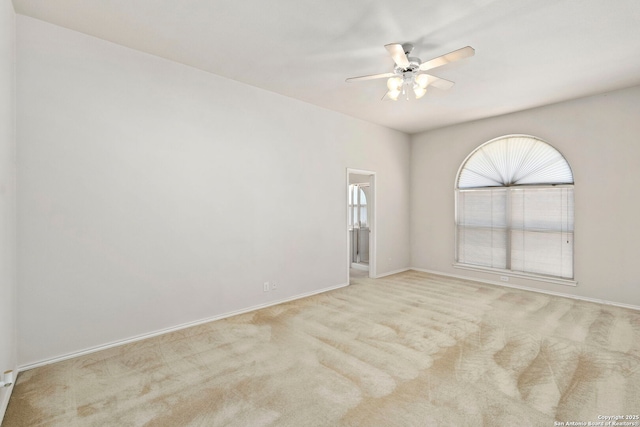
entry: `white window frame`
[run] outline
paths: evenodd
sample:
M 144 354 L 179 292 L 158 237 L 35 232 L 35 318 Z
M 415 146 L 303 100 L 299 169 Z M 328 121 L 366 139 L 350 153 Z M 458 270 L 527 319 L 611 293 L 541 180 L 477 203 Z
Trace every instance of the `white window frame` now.
M 576 286 L 578 282 L 575 279 L 575 224 L 571 232 L 572 242 L 572 257 L 571 266 L 573 278 L 567 278 L 530 272 L 516 271 L 510 269 L 510 261 L 513 255 L 511 244 L 511 232 L 513 229 L 513 224 L 510 217 L 511 205 L 510 196 L 513 190 L 520 188 L 571 188 L 575 191 L 575 183 L 567 184 L 516 185 L 512 186 L 508 185 L 492 187 L 486 186 L 476 188 L 478 189 L 505 188 L 507 193 L 506 211 L 505 214 L 507 217 L 505 230 L 506 234 L 506 269 L 479 265 L 469 264 L 458 262 L 459 258 L 459 208 L 459 192 L 464 191 L 473 191 L 475 188 L 458 188 L 460 175 L 468 160 L 481 148 L 486 145 L 498 140 L 513 137 L 519 137 L 532 138 L 545 143 L 556 150 L 554 147 L 539 138 L 527 135 L 505 135 L 487 142 L 481 145 L 472 151 L 462 163 L 456 175 L 456 180 L 454 186 L 454 231 L 455 238 L 454 251 L 455 261 L 453 265 L 456 268 L 475 271 L 498 274 L 502 281 L 508 281 L 508 277 L 519 277 L 539 281 L 563 285 Z M 571 215 L 575 217 L 575 206 Z M 570 168 L 568 161 L 566 165 Z

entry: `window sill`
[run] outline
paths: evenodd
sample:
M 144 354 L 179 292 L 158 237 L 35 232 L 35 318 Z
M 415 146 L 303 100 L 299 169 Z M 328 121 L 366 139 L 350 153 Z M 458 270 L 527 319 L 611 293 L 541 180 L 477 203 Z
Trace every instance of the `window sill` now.
M 574 280 L 550 277 L 528 273 L 516 272 L 508 270 L 464 264 L 454 263 L 452 267 L 460 269 L 488 273 L 497 274 L 502 277 L 513 277 L 520 278 L 542 282 L 550 283 L 568 286 L 577 286 L 578 282 Z M 507 282 L 509 280 L 500 280 Z

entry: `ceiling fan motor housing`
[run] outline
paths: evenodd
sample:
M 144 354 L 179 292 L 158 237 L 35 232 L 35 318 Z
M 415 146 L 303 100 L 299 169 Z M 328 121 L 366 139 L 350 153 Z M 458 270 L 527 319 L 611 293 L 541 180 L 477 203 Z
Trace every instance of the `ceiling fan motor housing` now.
M 408 57 L 409 65 L 410 66 L 405 67 L 395 66 L 394 69 L 394 73 L 402 75 L 402 74 L 409 73 L 413 74 L 418 73 L 421 62 L 420 58 L 414 57 Z

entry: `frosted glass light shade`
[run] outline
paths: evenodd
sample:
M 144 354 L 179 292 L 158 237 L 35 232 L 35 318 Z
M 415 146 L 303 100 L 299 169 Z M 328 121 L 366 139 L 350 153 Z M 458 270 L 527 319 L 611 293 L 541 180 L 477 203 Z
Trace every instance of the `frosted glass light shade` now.
M 389 91 L 400 91 L 403 84 L 403 79 L 400 77 L 392 77 L 388 79 L 387 84 Z
M 401 90 L 397 89 L 399 90 L 390 90 L 388 93 L 388 97 L 393 100 L 396 101 L 401 93 Z
M 425 74 L 420 74 L 416 76 L 414 80 L 415 80 L 416 85 L 422 88 L 426 88 L 428 86 L 429 82 L 429 76 Z

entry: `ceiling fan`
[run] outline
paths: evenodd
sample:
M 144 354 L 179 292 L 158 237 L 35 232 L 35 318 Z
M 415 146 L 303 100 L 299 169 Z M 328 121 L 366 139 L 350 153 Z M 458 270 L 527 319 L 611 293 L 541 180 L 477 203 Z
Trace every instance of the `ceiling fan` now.
M 382 99 L 396 100 L 402 95 L 408 98 L 410 91 L 414 93 L 416 99 L 423 97 L 429 85 L 442 90 L 450 89 L 455 82 L 433 76 L 424 72 L 467 57 L 473 56 L 476 52 L 472 47 L 468 46 L 421 63 L 420 58 L 409 56 L 414 46 L 410 43 L 394 43 L 384 45 L 396 64 L 392 72 L 347 78 L 347 82 L 361 81 L 384 78 L 388 78 L 387 83 L 388 91 Z

